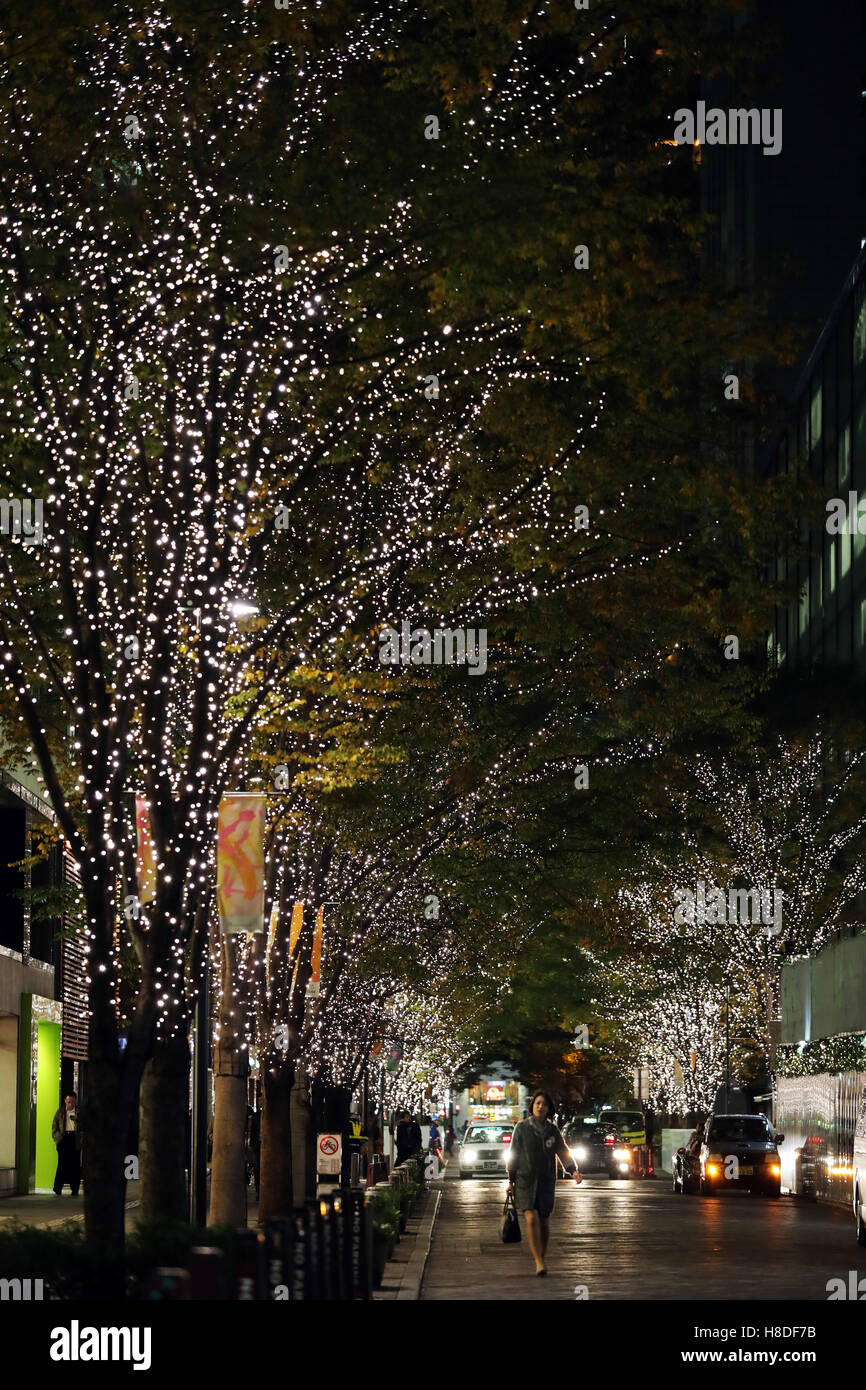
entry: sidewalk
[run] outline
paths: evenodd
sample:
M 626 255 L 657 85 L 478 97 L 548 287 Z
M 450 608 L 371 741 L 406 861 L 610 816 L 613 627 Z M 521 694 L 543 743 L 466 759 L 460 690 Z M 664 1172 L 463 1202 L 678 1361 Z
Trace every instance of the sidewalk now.
M 59 1198 L 52 1193 L 32 1193 L 25 1196 L 13 1196 L 0 1199 L 0 1231 L 17 1220 L 23 1225 L 39 1227 L 57 1227 L 71 1220 L 84 1221 L 84 1199 L 81 1193 L 75 1198 L 66 1189 Z M 126 1211 L 126 1228 L 128 1233 L 136 1219 L 132 1214 L 138 1207 L 138 1181 L 128 1181 L 126 1187 L 127 1192 Z
M 435 1225 L 443 1196 L 442 1189 L 448 1166 L 446 1163 L 442 1177 L 428 1181 L 423 1206 L 407 1222 L 407 1231 L 401 1235 L 392 1257 L 385 1266 L 382 1285 L 373 1295 L 373 1301 L 401 1300 L 418 1301 Z M 455 1173 L 457 1165 L 451 1165 Z

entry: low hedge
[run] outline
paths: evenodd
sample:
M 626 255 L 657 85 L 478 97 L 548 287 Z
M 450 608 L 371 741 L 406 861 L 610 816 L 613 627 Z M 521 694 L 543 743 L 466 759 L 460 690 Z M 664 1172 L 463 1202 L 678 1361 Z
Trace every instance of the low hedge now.
M 54 1228 L 27 1226 L 16 1221 L 0 1229 L 0 1279 L 43 1279 L 43 1299 L 57 1301 L 91 1299 L 105 1283 L 108 1271 L 105 1261 L 96 1257 L 85 1243 L 83 1222 L 71 1221 Z M 232 1259 L 238 1234 L 231 1228 L 195 1228 L 183 1223 L 141 1223 L 127 1236 L 124 1249 L 122 1279 L 128 1299 L 142 1298 L 146 1279 L 159 1266 L 182 1267 L 187 1264 L 192 1249 L 197 1246 L 216 1246 Z

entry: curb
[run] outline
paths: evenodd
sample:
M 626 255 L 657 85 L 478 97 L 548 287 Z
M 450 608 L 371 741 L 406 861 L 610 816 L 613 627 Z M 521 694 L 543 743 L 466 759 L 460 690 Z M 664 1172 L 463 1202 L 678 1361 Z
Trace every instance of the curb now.
M 412 1254 L 406 1265 L 400 1287 L 396 1295 L 396 1299 L 418 1301 L 425 1268 L 432 1241 L 432 1235 L 442 1196 L 441 1189 L 436 1191 L 432 1213 L 424 1221 L 418 1232 Z
M 432 1240 L 432 1235 L 442 1196 L 441 1190 L 429 1186 L 423 1210 L 419 1217 L 413 1218 L 411 1231 L 407 1231 L 400 1241 L 412 1238 L 411 1252 L 406 1260 L 395 1259 L 389 1260 L 385 1267 L 381 1288 L 374 1291 L 373 1301 L 417 1301 Z M 414 1229 L 416 1219 L 419 1225 Z

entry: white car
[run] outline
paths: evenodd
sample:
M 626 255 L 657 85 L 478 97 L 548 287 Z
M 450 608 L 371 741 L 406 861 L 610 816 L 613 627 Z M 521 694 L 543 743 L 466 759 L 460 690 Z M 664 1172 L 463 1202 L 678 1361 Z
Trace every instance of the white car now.
M 476 1176 L 502 1176 L 507 1173 L 506 1162 L 514 1128 L 513 1124 L 493 1122 L 488 1123 L 476 1122 L 469 1126 L 460 1147 L 459 1158 L 459 1175 L 461 1179 Z

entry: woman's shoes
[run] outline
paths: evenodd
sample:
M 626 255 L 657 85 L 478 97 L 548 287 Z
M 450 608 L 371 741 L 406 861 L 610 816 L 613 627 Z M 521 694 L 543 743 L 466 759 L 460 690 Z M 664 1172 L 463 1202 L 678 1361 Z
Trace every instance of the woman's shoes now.
M 542 1268 L 536 1270 L 536 1277 L 544 1277 L 548 1274 L 546 1268 L 542 1267 Z

